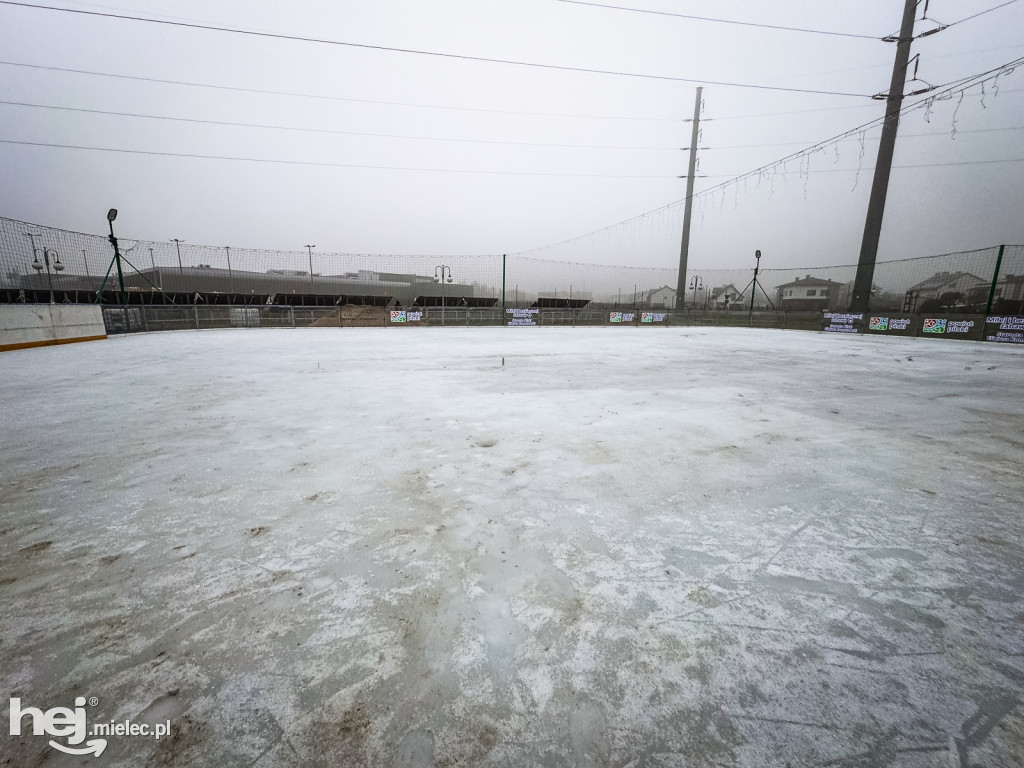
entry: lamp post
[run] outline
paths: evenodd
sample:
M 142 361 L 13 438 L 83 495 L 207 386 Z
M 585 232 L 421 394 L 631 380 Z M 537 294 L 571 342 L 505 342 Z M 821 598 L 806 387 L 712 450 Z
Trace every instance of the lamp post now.
M 118 210 L 113 208 L 108 211 L 107 217 L 110 233 L 108 238 L 114 249 L 114 259 L 117 269 L 119 288 L 119 297 L 122 306 L 126 306 L 127 302 L 124 285 L 120 251 L 118 240 L 114 234 L 113 227 L 113 221 L 117 218 Z M 100 292 L 97 292 L 97 304 L 100 300 Z M 101 292 L 103 287 L 101 284 Z
M 451 275 L 451 268 L 446 265 L 437 265 L 435 269 L 434 281 L 440 283 L 441 287 L 442 309 L 442 325 L 445 325 L 445 282 L 452 283 L 453 279 Z
M 752 322 L 752 315 L 757 287 L 757 279 L 759 267 L 759 261 L 761 257 L 761 252 L 759 249 L 755 251 L 755 266 L 754 275 L 752 283 L 752 290 L 751 301 L 748 316 L 748 326 L 750 326 Z
M 691 279 L 689 287 L 693 290 L 693 304 L 696 308 L 696 292 L 699 290 L 703 290 L 702 278 L 698 275 L 694 275 Z
M 55 303 L 55 299 L 52 280 L 51 263 L 50 259 L 51 253 L 54 258 L 52 266 L 54 271 L 60 272 L 64 270 L 64 265 L 60 262 L 58 253 L 55 249 L 45 248 L 37 248 L 35 244 L 35 237 L 40 236 L 34 233 L 23 233 L 32 241 L 33 257 L 32 268 L 38 272 L 42 271 L 45 264 L 49 291 L 49 300 L 51 304 Z M 43 262 L 40 262 L 38 257 L 41 252 L 43 256 Z
M 183 269 L 180 251 L 180 243 L 185 241 L 175 238 L 171 240 L 176 243 L 176 247 L 177 255 L 179 263 L 179 276 L 183 278 Z
M 314 286 L 313 273 L 312 252 L 312 248 L 318 247 L 315 245 L 310 245 L 308 244 L 303 247 L 306 247 L 308 251 L 309 257 L 309 268 L 311 291 L 312 291 Z

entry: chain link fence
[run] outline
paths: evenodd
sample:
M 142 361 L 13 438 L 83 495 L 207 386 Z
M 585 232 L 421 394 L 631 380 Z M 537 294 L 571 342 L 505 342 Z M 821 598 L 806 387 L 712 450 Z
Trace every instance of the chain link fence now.
M 109 238 L 0 218 L 0 303 L 95 303 L 151 308 L 110 322 L 123 330 L 236 326 L 242 314 L 213 310 L 219 306 L 292 307 L 292 311 L 261 310 L 256 314 L 262 327 L 326 324 L 343 325 L 369 321 L 341 313 L 339 306 L 377 307 L 376 317 L 387 311 L 420 308 L 425 324 L 443 321 L 461 324 L 502 323 L 505 316 L 493 309 L 540 307 L 552 323 L 605 322 L 610 311 L 685 313 L 688 321 L 727 322 L 730 313 L 755 311 L 765 324 L 784 326 L 778 317 L 847 310 L 850 304 L 856 265 L 787 269 L 760 269 L 755 289 L 752 270 L 692 267 L 686 275 L 687 292 L 677 298 L 677 270 L 551 261 L 520 255 L 396 255 L 271 251 L 121 238 L 124 292 L 122 296 Z M 1024 313 L 1024 245 L 1008 246 L 878 263 L 873 277 L 871 312 Z M 324 312 L 298 311 L 316 307 Z

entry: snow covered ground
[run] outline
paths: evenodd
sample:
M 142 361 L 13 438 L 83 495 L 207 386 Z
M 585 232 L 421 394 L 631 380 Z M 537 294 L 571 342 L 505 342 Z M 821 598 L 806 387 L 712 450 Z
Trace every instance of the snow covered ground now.
M 89 722 L 172 723 L 170 737 L 112 736 L 100 758 L 65 756 L 42 736 L 0 734 L 0 765 L 372 766 L 1019 766 L 1024 764 L 1024 350 L 1007 345 L 722 328 L 432 328 L 205 331 L 146 335 L 0 354 L 0 698 L 20 696 L 22 707 L 72 707 L 75 696 L 99 699 L 84 708 Z

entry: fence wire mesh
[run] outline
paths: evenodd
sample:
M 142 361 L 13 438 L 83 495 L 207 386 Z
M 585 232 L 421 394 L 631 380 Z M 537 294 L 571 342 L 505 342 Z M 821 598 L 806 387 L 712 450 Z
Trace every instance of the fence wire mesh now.
M 526 255 L 482 255 L 478 256 L 321 253 L 316 250 L 282 251 L 207 246 L 189 243 L 120 239 L 126 295 L 129 304 L 162 304 L 232 303 L 316 305 L 355 304 L 486 307 L 496 305 L 527 307 L 541 300 L 590 303 L 591 307 L 726 311 L 750 307 L 782 313 L 848 309 L 857 265 L 759 270 L 755 292 L 752 271 L 695 266 L 687 272 L 682 302 L 676 296 L 677 270 L 668 268 L 644 268 L 546 260 Z M 985 311 L 991 294 L 993 312 L 1024 312 L 1024 245 L 999 247 L 877 263 L 870 302 L 872 311 Z M 113 249 L 109 239 L 0 217 L 0 301 L 92 302 L 102 286 L 104 303 L 119 303 L 117 274 L 113 267 Z

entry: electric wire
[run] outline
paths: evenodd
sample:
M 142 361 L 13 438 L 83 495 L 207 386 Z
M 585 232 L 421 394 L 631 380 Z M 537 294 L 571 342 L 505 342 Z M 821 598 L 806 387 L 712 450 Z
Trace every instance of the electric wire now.
M 784 31 L 862 39 L 878 41 L 882 39 L 883 35 L 869 35 L 853 33 L 786 26 L 699 16 L 669 12 L 596 3 L 583 0 L 555 0 L 568 4 L 631 12 L 700 21 Z
M 135 81 L 247 93 L 380 105 L 480 113 L 583 119 L 664 122 L 689 122 L 678 118 L 647 117 L 538 112 L 492 109 L 364 99 L 318 94 L 260 89 L 138 76 L 8 61 L 0 61 L 1 65 Z
M 817 152 L 834 143 L 883 124 L 888 117 L 883 116 L 814 144 L 801 150 L 747 172 L 732 177 L 723 182 L 693 193 L 690 197 L 694 198 L 710 194 L 740 181 L 761 175 L 773 168 Z M 966 77 L 942 87 L 936 92 L 908 106 L 901 106 L 898 112 L 900 117 L 907 113 L 923 108 L 928 104 L 944 97 L 951 99 L 954 93 L 963 91 L 996 75 L 1011 71 L 1015 68 L 1024 65 L 1024 56 L 994 68 Z M 570 243 L 628 224 L 641 220 L 648 216 L 668 210 L 687 201 L 685 197 L 659 207 L 592 231 L 553 243 L 521 251 L 517 255 L 533 252 Z M 1006 161 L 985 161 L 989 162 L 1008 162 Z
M 402 166 L 391 166 L 277 159 L 206 154 L 90 146 L 18 140 L 0 139 L 1 144 L 67 149 L 163 157 L 171 157 L 303 166 L 420 172 L 487 175 L 587 178 L 640 179 L 677 179 L 679 176 L 666 174 L 650 175 L 582 173 L 564 173 L 437 168 Z
M 229 127 L 237 127 L 367 137 L 494 145 L 547 147 L 558 148 L 657 151 L 678 151 L 681 147 L 649 147 L 629 145 L 598 145 L 510 141 L 410 135 L 326 129 L 204 119 L 80 108 L 13 101 L 0 100 L 0 105 L 4 105 L 91 114 L 178 122 Z
M 224 121 L 71 107 L 4 100 L 0 100 L 1 105 L 90 114 L 188 123 L 193 124 L 289 131 L 321 134 L 443 142 L 512 146 L 583 149 L 650 151 L 682 151 L 686 149 L 676 146 L 653 147 L 649 146 L 625 145 L 577 144 L 538 142 L 528 142 L 429 136 L 352 131 L 229 121 Z M 700 151 L 710 151 L 789 146 L 806 146 L 806 141 L 735 145 L 701 146 Z M 1024 130 L 1024 126 L 1010 126 L 1001 128 L 962 130 L 957 134 L 979 133 L 1018 130 Z M 915 134 L 902 134 L 900 138 L 918 138 L 946 136 L 945 131 Z
M 505 59 L 360 43 L 277 33 L 263 32 L 236 28 L 85 10 L 65 8 L 7 0 L 0 0 L 0 5 L 10 6 L 161 25 L 281 40 L 337 46 L 359 49 L 409 54 L 447 59 L 507 65 L 538 69 L 614 76 L 670 82 L 677 82 L 772 91 L 864 98 L 871 98 L 872 94 L 796 88 L 679 77 L 675 76 L 608 70 Z
M 950 23 L 950 24 L 945 27 L 948 28 L 965 22 L 1015 3 L 1018 0 L 1008 0 L 1008 1 L 972 15 Z

